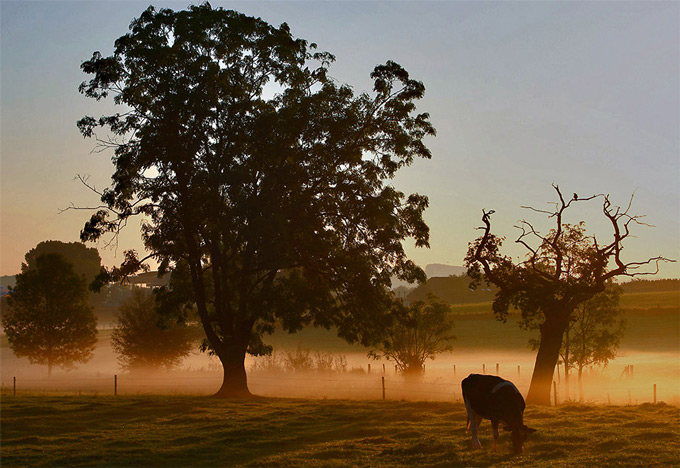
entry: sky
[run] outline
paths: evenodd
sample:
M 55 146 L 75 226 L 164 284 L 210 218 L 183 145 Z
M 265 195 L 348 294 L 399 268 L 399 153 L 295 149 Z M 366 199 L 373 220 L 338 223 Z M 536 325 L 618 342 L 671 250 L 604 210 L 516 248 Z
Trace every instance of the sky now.
M 237 10 L 275 24 L 288 23 L 294 36 L 303 38 L 336 55 L 330 76 L 360 92 L 371 90 L 370 71 L 378 64 L 393 59 L 426 85 L 426 96 L 418 104 L 418 112 L 429 112 L 438 135 L 426 141 L 433 154 L 432 160 L 420 160 L 399 173 L 393 183 L 401 192 L 426 194 L 431 201 L 425 217 L 431 230 L 430 249 L 416 248 L 410 240 L 405 245 L 409 257 L 422 266 L 432 263 L 462 265 L 468 244 L 480 234 L 482 209 L 493 209 L 492 230 L 507 238 L 505 252 L 518 258 L 526 252 L 512 241 L 518 236 L 517 221 L 527 219 L 544 232 L 551 227 L 548 218 L 521 206 L 549 209 L 555 199 L 554 182 L 567 195 L 609 194 L 614 204 L 626 206 L 634 193 L 631 211 L 655 227 L 637 226 L 624 248 L 623 261 L 638 261 L 660 255 L 680 261 L 680 2 L 490 2 L 407 2 L 211 2 L 212 6 Z M 62 210 L 72 205 L 84 207 L 98 205 L 97 197 L 74 178 L 82 174 L 97 188 L 108 186 L 113 169 L 109 153 L 93 153 L 95 142 L 81 137 L 74 123 L 84 115 L 100 116 L 115 111 L 112 103 L 84 98 L 76 89 L 87 77 L 78 67 L 96 51 L 110 55 L 115 39 L 126 33 L 129 22 L 146 8 L 150 2 L 125 1 L 19 2 L 0 0 L 0 275 L 18 274 L 25 253 L 43 240 L 77 241 L 89 211 Z M 574 205 L 564 222 L 586 221 L 586 228 L 602 242 L 611 238 L 611 230 L 603 220 L 599 201 Z M 107 267 L 121 262 L 124 249 L 143 251 L 138 225 L 130 224 L 115 249 L 96 244 Z M 659 277 L 680 277 L 680 263 L 661 264 Z M 185 9 L 189 2 L 153 2 L 157 8 Z

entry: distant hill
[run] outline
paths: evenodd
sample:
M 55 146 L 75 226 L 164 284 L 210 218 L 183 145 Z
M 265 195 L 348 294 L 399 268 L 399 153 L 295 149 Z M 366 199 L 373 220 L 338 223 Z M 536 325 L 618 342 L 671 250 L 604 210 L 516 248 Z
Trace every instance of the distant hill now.
M 9 286 L 10 286 L 14 287 L 16 283 L 16 276 L 14 275 L 6 275 L 4 276 L 0 276 L 0 286 L 4 287 L 5 289 Z
M 465 275 L 467 271 L 466 267 L 459 266 L 455 266 L 444 264 L 428 264 L 425 268 L 425 272 L 428 278 L 442 277 L 446 277 L 454 275 L 458 276 Z
M 459 276 L 437 277 L 430 278 L 425 284 L 418 287 L 409 294 L 406 298 L 408 302 L 427 300 L 428 294 L 432 294 L 444 301 L 454 305 L 459 304 L 466 304 L 492 301 L 496 291 L 496 287 L 486 285 L 474 291 L 470 290 L 469 286 L 471 279 L 463 274 Z
M 426 301 L 428 294 L 432 294 L 442 300 L 455 305 L 492 301 L 497 289 L 494 285 L 477 288 L 476 292 L 469 289 L 471 279 L 463 274 L 458 276 L 440 277 L 429 278 L 425 284 L 419 286 L 406 295 L 406 300 L 410 302 L 417 301 Z M 638 293 L 673 292 L 680 292 L 680 279 L 636 280 L 621 284 L 624 294 Z
M 635 279 L 629 282 L 623 283 L 620 285 L 625 293 L 657 292 L 665 292 L 680 291 L 680 279 L 669 279 L 647 280 Z
M 442 264 L 429 264 L 425 266 L 424 270 L 428 279 L 436 277 L 447 277 L 453 275 L 465 275 L 467 270 L 465 267 Z M 393 277 L 392 280 L 392 289 L 395 290 L 402 287 L 412 289 L 418 286 L 415 284 L 410 284 Z

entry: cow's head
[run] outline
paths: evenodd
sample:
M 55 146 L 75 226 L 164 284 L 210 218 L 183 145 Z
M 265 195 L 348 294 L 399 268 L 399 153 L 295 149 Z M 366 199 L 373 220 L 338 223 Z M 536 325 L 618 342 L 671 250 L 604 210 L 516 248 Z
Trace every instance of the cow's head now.
M 527 438 L 529 434 L 536 432 L 536 429 L 530 428 L 523 424 L 514 430 L 509 427 L 505 427 L 504 429 L 512 432 L 511 434 L 511 438 L 515 452 L 518 454 L 522 453 L 523 449 L 523 445 Z

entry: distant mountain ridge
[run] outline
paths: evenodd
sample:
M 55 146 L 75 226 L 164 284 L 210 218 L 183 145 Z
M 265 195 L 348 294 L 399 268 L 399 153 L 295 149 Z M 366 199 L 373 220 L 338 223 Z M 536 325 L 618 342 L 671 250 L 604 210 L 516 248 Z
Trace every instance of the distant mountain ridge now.
M 9 286 L 14 287 L 16 283 L 16 275 L 3 275 L 5 276 L 0 276 L 0 286 L 2 286 L 6 288 Z
M 467 270 L 465 267 L 459 266 L 455 266 L 444 264 L 434 263 L 436 264 L 428 264 L 425 268 L 425 272 L 428 278 L 441 277 L 446 277 L 454 275 L 459 276 L 466 274 Z

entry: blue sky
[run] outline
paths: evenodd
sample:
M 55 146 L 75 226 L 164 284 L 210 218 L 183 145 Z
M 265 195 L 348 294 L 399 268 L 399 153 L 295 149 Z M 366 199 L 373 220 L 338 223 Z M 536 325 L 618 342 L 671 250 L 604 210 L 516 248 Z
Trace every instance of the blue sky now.
M 439 135 L 428 141 L 434 159 L 419 161 L 399 174 L 394 183 L 401 191 L 428 194 L 431 203 L 426 218 L 431 228 L 431 249 L 406 248 L 412 258 L 423 266 L 429 263 L 461 264 L 468 242 L 476 237 L 482 208 L 496 210 L 493 221 L 495 232 L 508 236 L 508 252 L 517 256 L 524 252 L 510 242 L 516 237 L 515 223 L 523 217 L 546 229 L 550 226 L 542 216 L 521 209 L 522 204 L 544 209 L 555 199 L 551 183 L 558 183 L 566 194 L 609 193 L 615 203 L 626 205 L 632 193 L 636 192 L 632 210 L 655 228 L 635 228 L 636 237 L 626 244 L 625 260 L 636 261 L 660 254 L 680 260 L 680 2 L 210 2 L 276 23 L 288 22 L 294 35 L 314 42 L 337 57 L 330 75 L 360 91 L 370 91 L 369 73 L 375 65 L 393 59 L 426 85 L 427 93 L 418 110 L 429 112 Z M 89 100 L 78 94 L 77 85 L 87 77 L 78 68 L 96 49 L 110 54 L 115 39 L 125 33 L 130 20 L 146 8 L 148 2 L 14 2 L 0 1 L 0 142 L 0 275 L 18 273 L 24 253 L 44 239 L 75 241 L 88 213 L 75 211 L 58 214 L 60 208 L 98 203 L 74 178 L 76 174 L 90 175 L 91 182 L 99 187 L 107 185 L 111 172 L 110 153 L 90 154 L 95 142 L 81 138 L 74 124 L 81 116 L 107 114 L 113 105 Z M 603 240 L 610 234 L 596 204 L 574 208 L 566 222 L 586 221 L 588 230 Z M 120 262 L 123 249 L 142 249 L 137 227 L 131 224 L 117 251 L 100 249 L 105 265 Z M 680 265 L 661 265 L 662 277 L 680 277 Z M 185 8 L 185 2 L 156 2 L 155 7 Z

